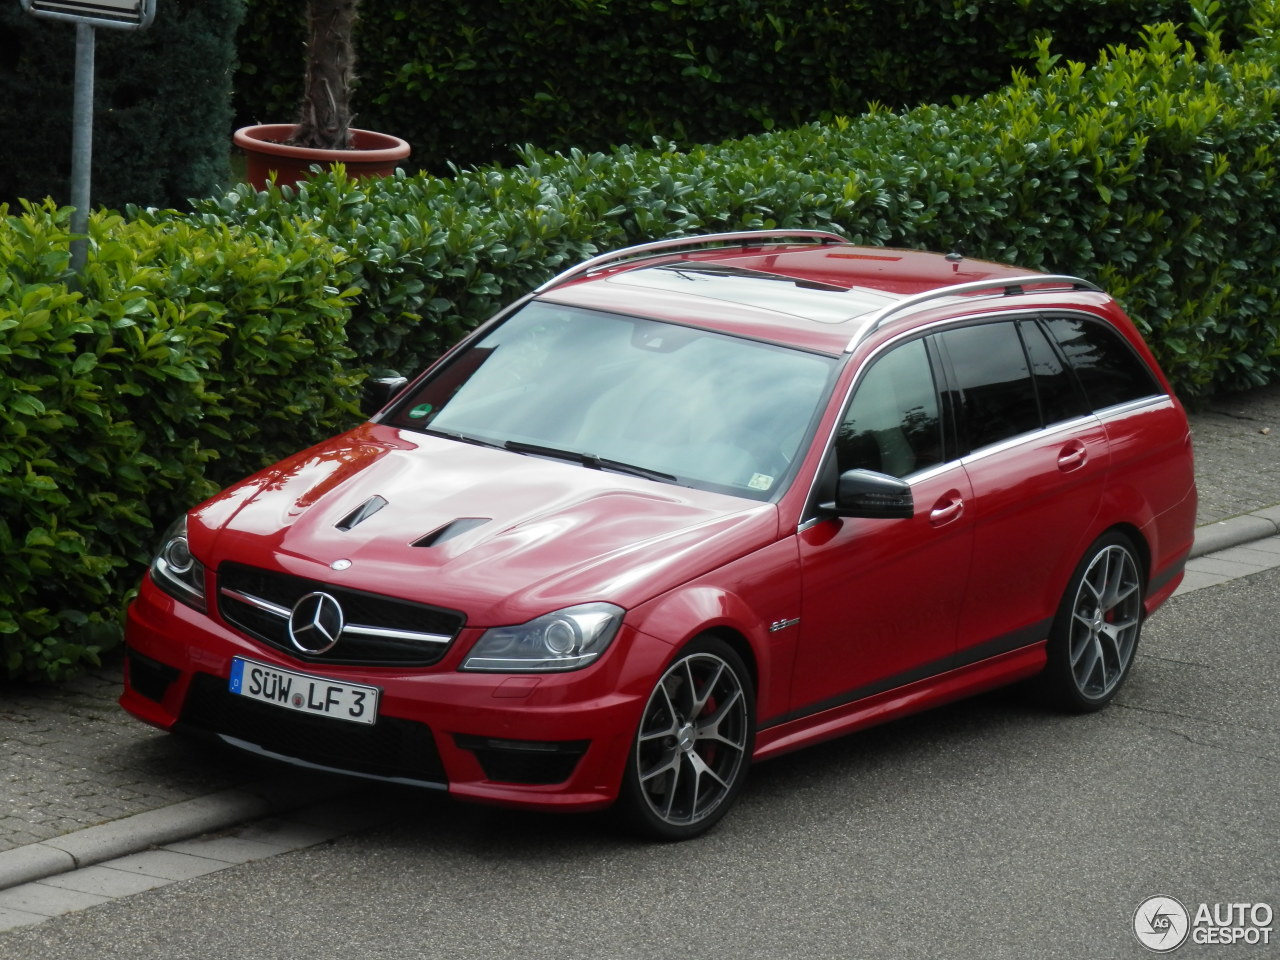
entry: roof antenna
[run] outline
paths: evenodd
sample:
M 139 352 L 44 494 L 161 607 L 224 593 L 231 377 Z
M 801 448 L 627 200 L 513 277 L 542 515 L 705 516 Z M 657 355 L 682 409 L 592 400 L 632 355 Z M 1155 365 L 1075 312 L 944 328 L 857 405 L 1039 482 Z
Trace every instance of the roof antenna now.
M 952 265 L 953 273 L 958 273 L 961 261 L 965 258 L 957 244 L 957 248 L 946 254 L 945 259 Z

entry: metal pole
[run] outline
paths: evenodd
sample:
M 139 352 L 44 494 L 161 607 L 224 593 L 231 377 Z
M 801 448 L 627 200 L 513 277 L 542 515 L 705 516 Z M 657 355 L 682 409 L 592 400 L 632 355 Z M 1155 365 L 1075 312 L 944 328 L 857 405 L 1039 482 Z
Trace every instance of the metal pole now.
M 95 35 L 95 26 L 84 22 L 77 22 L 74 90 L 71 190 L 72 219 L 71 229 L 74 236 L 71 242 L 71 270 L 80 275 L 86 265 L 88 240 L 87 235 L 90 206 L 90 190 L 92 163 Z

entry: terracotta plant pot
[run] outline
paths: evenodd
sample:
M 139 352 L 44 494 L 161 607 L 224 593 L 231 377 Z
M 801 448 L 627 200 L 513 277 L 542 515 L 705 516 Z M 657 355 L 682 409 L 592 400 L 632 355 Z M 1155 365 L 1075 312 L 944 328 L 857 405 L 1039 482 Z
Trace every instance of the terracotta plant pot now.
M 277 184 L 294 184 L 309 177 L 311 165 L 343 163 L 348 174 L 354 177 L 383 176 L 393 173 L 399 163 L 409 156 L 410 146 L 405 140 L 386 134 L 351 128 L 352 150 L 327 150 L 294 146 L 287 143 L 296 127 L 292 124 L 263 124 L 240 128 L 234 134 L 233 141 L 246 155 L 246 179 L 257 189 L 264 189 L 274 172 Z

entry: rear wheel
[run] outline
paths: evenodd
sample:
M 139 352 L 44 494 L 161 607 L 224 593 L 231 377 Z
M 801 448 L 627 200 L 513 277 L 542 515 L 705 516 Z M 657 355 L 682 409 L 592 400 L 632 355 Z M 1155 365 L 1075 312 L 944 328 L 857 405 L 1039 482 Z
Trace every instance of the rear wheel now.
M 754 690 L 741 658 L 722 640 L 709 636 L 696 639 L 675 658 L 659 679 L 647 702 L 630 753 L 622 787 L 621 803 L 633 826 L 645 835 L 662 840 L 686 840 L 707 831 L 727 812 L 745 782 L 754 742 Z
M 1049 637 L 1045 678 L 1051 694 L 1066 708 L 1083 712 L 1098 710 L 1114 697 L 1127 678 L 1136 651 L 1144 613 L 1142 567 L 1131 541 L 1125 535 L 1113 532 L 1104 535 L 1090 547 L 1074 573 L 1058 611 Z

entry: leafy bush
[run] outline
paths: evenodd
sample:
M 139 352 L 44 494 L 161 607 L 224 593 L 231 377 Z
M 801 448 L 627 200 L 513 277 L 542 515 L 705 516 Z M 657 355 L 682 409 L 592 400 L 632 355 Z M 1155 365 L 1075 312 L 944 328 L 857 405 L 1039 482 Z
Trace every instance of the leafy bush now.
M 601 241 L 601 226 L 593 207 L 557 190 L 563 184 L 493 167 L 446 179 L 423 176 L 354 181 L 341 172 L 321 175 L 295 189 L 273 187 L 260 195 L 247 185 L 199 203 L 192 216 L 206 224 L 230 224 L 258 235 L 285 238 L 302 223 L 348 251 L 361 295 L 352 305 L 354 316 L 347 328 L 348 343 L 366 368 L 416 369 L 434 359 L 477 323 L 554 272 L 592 255 Z M 135 211 L 135 215 L 165 218 L 170 214 Z
M 231 479 L 298 449 L 313 435 L 333 432 L 353 418 L 353 380 L 344 370 L 343 328 L 351 292 L 334 287 L 345 279 L 344 255 L 322 239 L 301 232 L 277 242 L 209 223 L 125 221 L 116 214 L 98 214 L 89 225 L 95 247 L 80 292 L 66 285 L 68 212 L 46 204 L 0 220 L 0 358 L 0 548 L 8 559 L 0 572 L 0 673 L 56 678 L 119 640 L 118 609 L 151 552 L 154 530 Z
M 354 309 L 350 343 L 371 365 L 414 369 L 470 326 L 569 262 L 592 252 L 665 236 L 738 228 L 813 226 L 835 228 L 862 243 L 948 250 L 1093 278 L 1112 290 L 1130 309 L 1181 392 L 1189 398 L 1267 381 L 1276 374 L 1277 186 L 1272 169 L 1277 134 L 1275 1 L 1256 3 L 1256 36 L 1236 52 L 1224 51 L 1215 24 L 1223 9 L 1214 1 L 1197 8 L 1186 34 L 1201 40 L 1200 52 L 1169 23 L 1149 28 L 1141 45 L 1113 48 L 1091 68 L 1053 56 L 1047 41 L 1038 42 L 1035 75 L 1017 74 L 1008 88 L 956 107 L 926 106 L 900 113 L 878 107 L 863 115 L 688 150 L 616 148 L 611 154 L 524 149 L 519 167 L 461 170 L 448 180 L 422 175 L 362 183 L 321 176 L 300 191 L 255 195 L 247 188 L 200 204 L 200 214 L 271 232 L 302 217 L 359 260 L 361 297 Z

